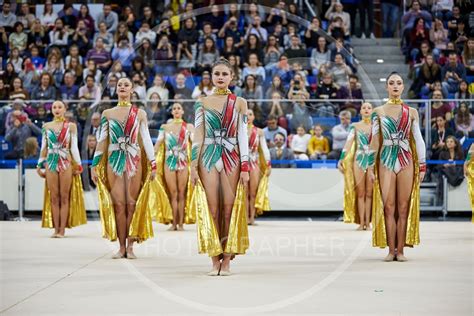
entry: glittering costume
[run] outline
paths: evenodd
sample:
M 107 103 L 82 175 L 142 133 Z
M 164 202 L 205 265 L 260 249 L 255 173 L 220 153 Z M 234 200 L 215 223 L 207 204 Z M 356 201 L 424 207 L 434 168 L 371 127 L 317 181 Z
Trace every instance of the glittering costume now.
M 354 172 L 354 161 L 359 168 L 365 172 L 374 163 L 375 155 L 374 151 L 370 149 L 369 142 L 370 134 L 366 133 L 362 130 L 357 128 L 353 125 L 350 126 L 347 142 L 352 144 L 347 152 L 345 148 L 341 151 L 340 161 L 341 159 L 344 167 L 344 197 L 343 204 L 344 214 L 343 218 L 345 223 L 355 223 L 360 224 L 356 191 L 356 186 Z
M 250 172 L 258 168 L 261 176 L 259 181 L 255 203 L 256 215 L 262 215 L 264 211 L 269 211 L 270 209 L 268 190 L 268 186 L 269 178 L 266 171 L 271 167 L 270 153 L 263 132 L 253 125 L 250 129 L 249 142 L 249 162 Z
M 48 123 L 43 127 L 42 136 L 42 142 L 38 167 L 44 167 L 45 162 L 49 171 L 61 174 L 69 168 L 82 169 L 78 146 L 77 131 L 72 132 L 70 123 L 63 121 L 61 130 L 57 133 Z M 69 211 L 68 221 L 66 227 L 70 228 L 87 223 L 86 210 L 85 211 L 83 192 L 80 173 L 72 176 L 72 180 L 70 192 Z M 42 228 L 54 228 L 52 216 L 51 195 L 47 182 L 45 180 L 44 200 L 42 218 Z
M 471 204 L 472 216 L 471 220 L 474 224 L 474 144 L 471 144 L 469 151 L 466 158 L 467 178 L 468 192 Z
M 419 177 L 420 171 L 426 170 L 425 158 L 426 152 L 426 148 L 421 133 L 418 120 L 411 118 L 409 108 L 406 104 L 400 104 L 401 111 L 397 121 L 389 116 L 379 115 L 375 110 L 372 115 L 372 138 L 378 137 L 379 141 L 379 148 L 376 149 L 376 155 L 374 172 L 375 176 L 373 195 L 372 214 L 372 218 L 374 226 L 373 233 L 373 246 L 384 248 L 387 246 L 387 240 L 384 213 L 384 207 L 380 185 L 378 170 L 380 164 L 397 174 L 408 166 L 412 160 L 414 167 L 414 171 L 413 182 L 410 199 L 407 223 L 406 246 L 412 247 L 420 243 L 419 232 L 420 202 L 420 181 Z M 397 188 L 389 188 L 394 191 Z
M 235 107 L 237 98 L 234 94 L 228 94 L 226 102 L 222 111 L 205 107 L 199 99 L 195 105 L 195 135 L 192 148 L 192 159 L 193 167 L 203 166 L 208 173 L 213 167 L 220 172 L 230 173 L 240 165 L 240 171 L 245 172 L 249 171 L 247 124 L 246 115 L 238 112 Z M 223 253 L 236 254 L 244 254 L 249 246 L 247 222 L 246 195 L 243 185 L 239 182 L 236 190 L 230 223 L 228 236 L 219 236 L 216 226 L 221 223 L 215 223 L 209 209 L 205 190 L 200 180 L 195 186 L 191 204 L 196 212 L 198 233 L 198 253 L 206 253 L 210 256 L 217 256 Z M 226 240 L 225 250 L 223 249 L 221 241 Z M 206 171 L 199 176 L 206 177 Z
M 108 166 L 116 176 L 132 178 L 139 168 L 139 164 L 142 163 L 142 184 L 129 230 L 128 236 L 134 238 L 138 241 L 143 241 L 153 236 L 150 200 L 153 200 L 155 194 L 150 188 L 150 172 L 156 168 L 153 146 L 146 122 L 138 120 L 139 112 L 138 107 L 125 103 L 121 105 L 119 101 L 119 106 L 130 106 L 128 116 L 122 121 L 102 115 L 98 142 L 92 165 L 96 170 L 98 180 L 99 206 L 103 233 L 103 237 L 113 241 L 117 239 L 117 234 L 114 209 L 107 176 Z
M 191 204 L 191 200 L 193 189 L 190 176 L 191 172 L 191 132 L 188 130 L 186 122 L 180 119 L 181 125 L 178 136 L 169 131 L 162 125 L 159 132 L 158 141 L 164 141 L 160 146 L 156 155 L 157 169 L 157 176 L 152 184 L 152 190 L 157 193 L 157 197 L 154 201 L 154 204 L 152 217 L 162 224 L 170 224 L 173 220 L 173 214 L 171 205 L 167 193 L 166 182 L 164 178 L 164 168 L 168 168 L 171 171 L 178 171 L 188 168 L 188 178 L 186 196 L 184 224 L 194 224 L 196 220 L 196 214 L 192 211 Z

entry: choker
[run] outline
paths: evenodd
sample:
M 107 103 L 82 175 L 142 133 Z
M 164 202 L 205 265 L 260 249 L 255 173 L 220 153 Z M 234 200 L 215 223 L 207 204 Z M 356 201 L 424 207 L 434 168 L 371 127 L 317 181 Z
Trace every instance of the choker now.
M 128 101 L 118 101 L 117 106 L 120 107 L 128 107 L 132 105 L 130 101 L 126 100 Z
M 65 121 L 65 117 L 60 117 L 58 118 L 56 117 L 52 120 L 55 122 L 64 122 Z
M 173 119 L 173 123 L 181 123 L 185 121 L 182 119 Z
M 213 92 L 214 95 L 228 95 L 232 93 L 227 87 L 227 89 L 215 88 Z
M 371 119 L 369 118 L 362 118 L 363 122 L 367 124 L 370 124 L 371 123 Z
M 389 98 L 388 103 L 390 104 L 394 104 L 399 105 L 403 104 L 403 101 L 402 100 L 398 98 L 398 99 L 393 98 Z

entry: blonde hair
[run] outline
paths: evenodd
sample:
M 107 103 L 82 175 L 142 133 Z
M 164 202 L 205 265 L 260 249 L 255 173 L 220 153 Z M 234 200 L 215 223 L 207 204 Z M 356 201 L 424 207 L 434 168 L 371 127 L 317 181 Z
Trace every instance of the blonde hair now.
M 38 141 L 36 137 L 28 137 L 25 141 L 24 153 L 24 157 L 27 157 L 34 156 L 37 154 L 39 147 Z

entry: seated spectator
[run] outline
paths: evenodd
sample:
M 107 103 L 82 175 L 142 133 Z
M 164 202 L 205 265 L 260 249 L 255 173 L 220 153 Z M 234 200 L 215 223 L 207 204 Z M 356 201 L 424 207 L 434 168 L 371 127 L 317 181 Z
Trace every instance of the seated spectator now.
M 474 76 L 474 38 L 470 38 L 465 44 L 463 51 L 462 58 L 463 56 L 463 62 L 466 70 L 466 74 L 469 76 Z
M 247 100 L 258 100 L 263 98 L 262 86 L 257 83 L 257 79 L 255 75 L 250 74 L 245 77 L 244 89 L 243 87 L 242 92 L 242 97 Z M 253 101 L 256 102 L 260 107 L 261 105 L 261 101 Z
M 311 22 L 306 29 L 305 34 L 305 43 L 307 47 L 316 48 L 318 48 L 320 44 L 319 43 L 319 38 L 322 37 L 321 35 L 323 31 L 321 28 L 321 23 L 320 19 L 316 16 L 311 19 Z
M 160 97 L 157 92 L 153 92 L 150 96 L 146 110 L 148 122 L 148 126 L 150 129 L 154 129 L 158 130 L 161 125 L 166 123 L 168 115 L 166 108 L 160 101 Z
M 457 26 L 457 32 L 453 33 L 453 36 L 450 37 L 450 40 L 454 42 L 456 47 L 456 51 L 460 52 L 462 51 L 465 44 L 468 40 L 468 35 L 466 32 L 466 28 L 464 20 L 463 21 L 462 19 L 458 21 Z
M 431 85 L 429 93 L 427 98 L 429 99 L 433 99 L 434 90 L 435 91 L 437 91 L 438 90 L 442 92 L 442 95 L 444 99 L 447 99 L 449 97 L 449 93 L 446 87 L 443 87 L 440 81 L 436 81 Z
M 448 183 L 452 186 L 459 186 L 462 182 L 464 178 L 463 165 L 454 163 L 455 161 L 464 160 L 464 155 L 462 149 L 462 147 L 457 139 L 453 136 L 447 136 L 446 143 L 439 155 L 439 160 L 446 160 L 450 162 L 441 165 L 437 165 L 438 172 L 442 175 L 446 176 Z
M 150 26 L 147 21 L 143 21 L 143 22 L 138 32 L 136 33 L 135 38 L 135 44 L 139 44 L 142 40 L 146 38 L 147 39 L 154 45 L 156 41 L 156 37 L 157 33 L 152 30 L 151 30 Z
M 212 82 L 211 80 L 211 76 L 210 72 L 206 71 L 205 70 L 202 74 L 202 78 L 200 83 L 196 86 L 195 87 L 191 95 L 193 99 L 197 99 L 202 96 L 207 96 L 212 94 L 213 88 Z
M 332 151 L 328 155 L 328 159 L 332 159 L 335 160 L 339 159 L 342 150 L 349 134 L 349 129 L 351 121 L 351 113 L 348 111 L 341 111 L 339 114 L 340 121 L 341 123 L 333 127 L 331 131 L 333 144 L 332 145 Z
M 95 47 L 87 52 L 86 58 L 86 61 L 92 60 L 100 71 L 103 73 L 107 72 L 110 67 L 112 63 L 112 61 L 110 53 L 105 49 L 103 39 L 101 38 L 97 38 L 95 43 Z
M 94 36 L 93 41 L 95 44 L 98 38 L 102 38 L 104 44 L 104 48 L 108 51 L 111 52 L 113 48 L 120 45 L 120 39 L 126 38 L 128 41 L 128 43 L 134 43 L 128 38 L 128 34 L 127 32 L 127 36 L 122 35 L 122 36 L 116 38 L 115 42 L 114 39 L 114 35 L 111 33 L 107 31 L 107 27 L 106 23 L 102 22 L 98 24 L 98 29 Z
M 474 99 L 474 95 L 469 91 L 469 86 L 467 82 L 468 81 L 462 80 L 459 85 L 459 90 L 455 93 L 454 98 L 463 100 Z M 469 111 L 474 110 L 474 109 L 473 105 L 474 101 L 466 101 L 466 105 L 467 103 Z M 457 105 L 459 105 L 459 101 L 457 101 Z
M 432 148 L 432 152 L 431 159 L 435 160 L 439 158 L 439 154 L 445 146 L 445 143 L 448 136 L 454 136 L 454 132 L 451 128 L 447 126 L 445 116 L 435 116 L 435 125 L 432 129 L 431 134 Z
M 32 25 L 36 18 L 35 15 L 30 13 L 30 7 L 28 3 L 23 2 L 22 4 L 21 2 L 20 10 L 17 16 L 17 20 L 22 23 L 25 29 L 29 31 Z
M 84 22 L 84 21 L 81 20 L 77 25 L 77 27 L 74 31 L 69 38 L 69 45 L 77 45 L 82 56 L 86 55 L 89 50 L 92 46 L 92 44 L 89 39 L 88 30 Z
M 428 11 L 422 10 L 419 0 L 413 0 L 410 9 L 402 17 L 402 22 L 403 28 L 402 26 L 403 42 L 403 49 L 406 53 L 407 48 L 410 43 L 410 36 L 412 29 L 416 27 L 417 19 L 422 18 L 426 23 L 431 23 L 432 19 L 431 15 Z
M 63 100 L 76 100 L 78 97 L 79 87 L 75 84 L 76 80 L 75 74 L 71 71 L 67 71 L 64 75 L 64 84 L 60 86 L 59 91 L 60 95 Z
M 463 19 L 463 16 L 461 15 L 460 8 L 458 5 L 454 5 L 451 13 L 451 17 L 448 20 L 447 27 L 448 25 L 449 37 L 451 38 L 455 38 L 457 30 L 458 23 Z
M 266 20 L 267 29 L 272 30 L 273 30 L 276 24 L 278 24 L 287 25 L 288 21 L 287 20 L 286 14 L 285 1 L 277 1 L 277 2 L 274 6 L 270 11 Z
M 334 83 L 332 77 L 332 73 L 324 73 L 322 82 L 318 86 L 315 97 L 318 99 L 323 99 L 327 100 L 327 101 L 316 104 L 316 115 L 319 117 L 334 117 L 338 110 L 338 106 L 334 103 L 329 101 L 331 99 L 336 99 L 337 97 L 338 89 Z
M 34 161 L 33 163 L 37 161 L 39 157 L 39 152 L 40 148 L 38 142 L 38 138 L 36 137 L 28 137 L 25 141 L 25 143 L 23 159 L 27 160 L 31 160 Z
M 139 56 L 138 56 L 134 58 L 132 62 L 132 68 L 131 73 L 139 73 L 146 84 L 146 78 L 150 77 L 149 76 L 148 74 L 152 71 L 151 69 L 147 69 L 145 66 L 143 59 Z
M 35 70 L 42 71 L 43 68 L 46 60 L 41 56 L 40 55 L 38 47 L 34 46 L 36 45 L 31 45 L 30 49 L 31 55 L 30 57 L 35 69 Z
M 41 106 L 38 106 L 36 115 L 32 115 L 32 120 L 37 127 L 42 128 L 45 123 L 53 120 L 53 115 L 50 113 L 48 113 L 44 105 L 39 105 Z
M 308 146 L 311 136 L 311 135 L 306 133 L 304 126 L 298 126 L 296 130 L 297 132 L 292 138 L 290 147 L 293 151 L 296 160 L 309 160 L 309 158 L 307 154 Z
M 287 133 L 286 129 L 285 129 L 280 126 L 278 126 L 278 120 L 276 116 L 269 115 L 267 119 L 267 125 L 263 130 L 268 147 L 271 148 L 275 146 L 274 142 L 273 140 L 277 133 L 284 135 L 283 146 L 285 146 L 287 137 Z
M 152 72 L 154 67 L 154 49 L 151 44 L 149 40 L 145 38 L 141 42 L 136 53 L 137 53 L 137 57 L 135 58 L 140 58 L 142 61 L 144 65 L 144 71 L 148 74 Z M 179 51 L 177 54 L 177 60 L 180 60 Z
M 149 24 L 151 29 L 158 25 L 158 21 L 150 5 L 144 5 L 142 11 L 143 9 L 143 17 L 141 21 L 147 21 Z M 129 8 L 126 12 L 127 14 L 123 16 L 122 20 L 124 21 L 131 22 L 131 16 L 133 13 L 132 7 L 128 6 Z
M 43 13 L 40 17 L 40 23 L 48 29 L 52 29 L 54 26 L 55 22 L 58 17 L 56 13 L 53 12 L 53 8 L 52 1 L 50 0 L 46 0 Z
M 9 39 L 9 45 L 10 49 L 12 49 L 16 48 L 22 53 L 24 52 L 27 46 L 27 42 L 28 38 L 26 32 L 24 32 L 24 27 L 22 23 L 20 22 L 16 22 L 13 27 L 14 31 L 10 34 Z
M 435 63 L 433 55 L 430 54 L 426 56 L 425 61 L 418 71 L 415 79 L 413 83 L 410 88 L 409 95 L 412 98 L 416 98 L 419 96 L 422 98 L 427 98 L 430 93 L 434 88 L 434 81 L 441 81 L 441 67 L 436 63 Z
M 68 27 L 68 29 L 73 30 L 77 27 L 77 16 L 79 12 L 74 8 L 72 4 L 68 3 L 65 3 L 62 10 L 58 13 L 58 17 L 62 19 L 64 23 L 64 25 Z
M 35 69 L 34 65 L 31 60 L 32 59 L 27 57 L 23 62 L 22 69 L 18 76 L 22 79 L 23 83 L 23 86 L 30 95 L 33 89 L 37 84 L 39 78 Z
M 313 75 L 317 75 L 318 72 L 321 65 L 327 65 L 330 63 L 331 59 L 331 52 L 329 51 L 326 38 L 322 36 L 320 36 L 317 41 L 317 45 L 316 47 L 312 49 L 310 62 L 313 74 Z
M 11 88 L 14 77 L 15 78 L 18 76 L 12 63 L 10 62 L 6 64 L 6 67 L 1 76 L 4 82 L 5 88 L 9 90 Z
M 129 27 L 126 22 L 121 21 L 118 25 L 117 30 L 114 34 L 113 37 L 113 43 L 110 43 L 114 45 L 115 45 L 119 43 L 119 38 L 124 37 L 128 38 L 128 39 L 130 43 L 135 43 L 133 34 L 130 30 Z
M 431 51 L 430 44 L 428 40 L 425 40 L 421 43 L 420 48 L 417 52 L 417 54 L 413 56 L 413 60 L 411 62 L 411 69 L 414 71 L 418 71 L 419 67 L 421 67 L 425 62 L 428 55 L 433 55 L 433 52 Z
M 92 161 L 94 157 L 95 151 L 97 144 L 97 139 L 95 135 L 88 135 L 86 140 L 87 146 L 87 159 L 88 161 Z M 92 179 L 91 168 L 91 164 L 88 164 L 88 166 L 87 170 L 89 182 L 89 186 L 95 189 L 96 185 Z
M 19 48 L 14 48 L 10 51 L 9 56 L 8 60 L 7 58 L 7 63 L 12 63 L 14 68 L 15 72 L 18 73 L 22 70 L 23 59 L 24 58 L 20 57 L 20 51 L 17 49 Z
M 341 17 L 338 16 L 331 20 L 328 29 L 328 35 L 329 35 L 335 38 L 339 37 L 343 37 L 345 41 L 346 40 L 350 40 L 350 36 L 345 34 L 348 34 L 348 30 L 346 29 L 343 21 Z
M 249 57 L 251 54 L 255 54 L 258 56 L 258 60 L 264 60 L 264 55 L 261 42 L 259 38 L 255 35 L 254 34 L 250 34 L 246 40 L 245 43 L 243 50 L 242 59 L 243 57 L 243 64 L 244 66 L 248 66 Z
M 338 53 L 342 55 L 346 64 L 351 67 L 352 71 L 356 72 L 355 66 L 353 64 L 352 52 L 352 48 L 347 44 L 344 43 L 344 39 L 341 37 L 337 37 L 335 42 L 331 43 L 332 44 L 328 47 L 331 51 L 331 61 L 335 61 L 335 57 Z
M 13 124 L 10 129 L 6 133 L 5 140 L 12 143 L 13 147 L 12 151 L 5 154 L 5 159 L 18 159 L 24 157 L 24 153 L 25 143 L 28 138 L 34 135 L 39 137 L 41 134 L 41 129 L 34 124 L 25 114 L 21 114 L 13 113 Z
M 268 42 L 264 50 L 265 54 L 264 61 L 263 59 L 263 64 L 267 66 L 277 63 L 279 60 L 280 55 L 283 53 L 283 50 L 279 45 L 275 36 L 273 35 L 269 35 L 268 40 Z
M 50 38 L 50 46 L 54 45 L 61 49 L 62 51 L 66 51 L 68 44 L 69 35 L 68 30 L 64 27 L 64 23 L 59 17 L 55 22 L 54 27 L 50 32 L 49 34 Z
M 466 137 L 470 138 L 474 137 L 474 132 L 473 134 L 474 126 L 474 116 L 470 113 L 466 102 L 461 102 L 455 116 L 455 125 L 458 138 Z
M 260 67 L 260 62 L 258 58 L 258 55 L 253 53 L 249 55 L 249 59 L 247 60 L 248 66 L 244 67 L 242 74 L 243 77 L 247 79 L 248 75 L 253 75 L 256 79 L 256 83 L 260 85 L 264 83 L 266 79 L 266 75 L 265 70 L 261 65 Z
M 0 77 L 0 100 L 3 101 L 8 100 L 9 98 L 9 88 L 6 88 L 4 82 L 3 78 Z
M 261 17 L 257 15 L 253 17 L 253 21 L 249 26 L 247 29 L 247 32 L 245 37 L 248 38 L 250 34 L 256 35 L 259 38 L 260 42 L 265 43 L 267 42 L 268 34 L 267 30 L 261 26 Z
M 48 101 L 52 103 L 56 99 L 57 95 L 56 89 L 53 77 L 49 73 L 45 72 L 43 73 L 42 73 L 39 79 L 40 84 L 35 88 L 33 89 L 31 97 L 32 100 L 41 100 Z
M 207 22 L 204 22 L 203 26 L 202 24 L 202 30 L 200 30 L 198 40 L 197 42 L 198 50 L 201 50 L 204 46 L 206 38 L 210 37 L 211 38 L 215 41 L 213 42 L 217 42 L 217 39 L 216 34 L 213 33 L 211 23 Z
M 440 58 L 441 51 L 446 50 L 448 41 L 448 30 L 444 28 L 443 22 L 440 18 L 435 18 L 434 24 L 429 33 L 430 35 L 430 41 L 434 44 L 433 53 L 434 57 L 436 61 Z
M 97 68 L 96 64 L 93 59 L 89 59 L 87 62 L 87 67 L 83 72 L 83 78 L 85 83 L 87 76 L 89 76 L 89 75 L 93 77 L 96 85 L 100 85 L 102 78 L 102 72 L 101 70 Z
M 409 49 L 412 62 L 413 61 L 415 61 L 418 54 L 419 53 L 422 42 L 427 41 L 429 41 L 429 30 L 425 25 L 425 21 L 420 17 L 415 20 L 415 25 L 411 31 L 410 34 Z
M 442 92 L 439 90 L 435 90 L 432 97 L 433 99 L 431 111 L 431 122 L 433 127 L 435 126 L 437 117 L 441 116 L 445 118 L 445 120 L 450 121 L 452 117 L 451 108 L 448 103 L 439 100 L 443 99 L 443 97 Z
M 66 71 L 69 71 L 73 73 L 76 79 L 75 84 L 78 85 L 82 84 L 83 80 L 83 67 L 80 63 L 79 59 L 76 57 L 71 57 L 69 62 L 66 66 Z
M 267 115 L 270 117 L 275 117 L 277 118 L 280 125 L 284 128 L 288 128 L 288 124 L 285 115 L 287 111 L 286 106 L 281 103 L 282 96 L 279 92 L 275 91 L 271 96 L 271 102 L 268 111 L 264 111 L 269 114 Z
M 269 87 L 265 93 L 265 99 L 271 99 L 274 93 L 277 92 L 281 97 L 285 95 L 285 89 L 282 84 L 281 78 L 278 76 L 274 76 L 272 80 L 271 86 Z
M 283 53 L 280 57 L 280 61 L 276 64 L 271 67 L 269 71 L 272 78 L 276 76 L 280 77 L 280 78 L 285 89 L 287 89 L 292 79 L 291 72 L 291 68 L 288 62 L 288 57 L 284 54 Z
M 86 100 L 99 102 L 101 95 L 101 91 L 99 86 L 95 84 L 95 80 L 93 75 L 88 75 L 85 79 L 85 85 L 81 86 L 79 89 L 79 98 L 85 97 Z
M 64 71 L 65 71 L 63 62 L 59 51 L 57 51 L 51 50 L 51 52 L 48 57 L 46 64 L 43 70 L 49 73 L 53 77 L 56 87 L 59 87 L 60 83 L 62 82 L 63 78 Z
M 162 76 L 158 74 L 154 76 L 153 86 L 152 86 L 147 90 L 146 99 L 150 99 L 153 93 L 157 93 L 162 104 L 165 106 L 168 104 L 169 94 L 169 90 L 165 87 Z
M 344 28 L 346 32 L 343 36 L 350 36 L 351 32 L 351 19 L 350 15 L 346 12 L 343 11 L 343 5 L 339 2 L 332 1 L 330 6 L 328 10 L 327 10 L 325 14 L 325 18 L 329 21 L 331 21 L 337 17 L 339 17 L 342 19 Z
M 270 143 L 275 144 L 270 149 L 270 156 L 272 161 L 277 160 L 282 160 L 287 161 L 295 159 L 293 151 L 285 146 L 286 140 L 286 135 L 280 132 L 276 132 L 273 139 Z M 278 163 L 272 164 L 272 168 L 295 168 L 294 164 L 286 162 L 287 163 Z
M 102 95 L 106 97 L 108 97 L 112 100 L 118 100 L 117 89 L 118 78 L 114 75 L 108 76 L 107 83 Z
M 191 75 L 195 71 L 196 65 L 196 60 L 195 56 L 197 55 L 196 45 L 189 45 L 187 41 L 182 42 L 178 43 L 176 55 L 176 59 L 178 62 L 178 71 L 186 73 L 187 75 Z
M 187 44 L 191 46 L 195 46 L 195 44 L 197 44 L 199 37 L 199 32 L 196 27 L 194 20 L 191 18 L 187 18 L 184 22 L 183 26 L 179 32 L 178 33 L 178 38 L 179 42 L 187 42 Z
M 318 124 L 313 127 L 314 134 L 311 138 L 308 145 L 308 151 L 311 160 L 326 160 L 328 154 L 330 150 L 328 138 L 322 135 L 324 129 Z
M 465 80 L 466 73 L 466 69 L 462 63 L 458 62 L 457 57 L 458 59 L 456 52 L 450 52 L 448 58 L 449 62 L 442 68 L 442 76 L 443 80 L 442 84 L 450 93 L 454 93 L 458 90 L 460 81 Z
M 158 44 L 155 55 L 155 57 L 157 64 L 155 67 L 155 73 L 160 73 L 167 76 L 173 75 L 175 72 L 175 64 L 174 66 L 175 53 L 173 48 L 172 43 L 171 44 L 167 35 L 163 34 L 160 38 Z
M 73 57 L 77 58 L 80 64 L 83 65 L 83 58 L 80 53 L 79 51 L 79 47 L 77 45 L 73 44 L 69 47 L 69 54 L 65 59 L 65 63 L 66 65 L 70 63 L 71 58 Z
M 108 74 L 107 77 L 109 78 L 112 76 L 114 76 L 118 79 L 126 77 L 127 75 L 125 71 L 123 71 L 121 62 L 120 61 L 115 61 L 112 65 L 111 70 Z
M 307 53 L 305 48 L 301 45 L 299 36 L 295 34 L 291 38 L 291 43 L 290 47 L 286 49 L 284 53 L 290 60 L 295 59 L 301 58 L 303 60 L 307 58 Z
M 191 99 L 192 97 L 192 91 L 188 88 L 186 87 L 185 83 L 186 79 L 184 75 L 181 73 L 180 73 L 176 75 L 176 85 L 174 89 L 175 99 L 177 94 L 181 95 L 184 99 Z
M 30 31 L 28 34 L 28 39 L 27 44 L 31 52 L 31 46 L 34 45 L 42 52 L 44 52 L 49 43 L 49 38 L 48 34 L 45 30 L 39 19 L 36 19 L 33 23 Z
M 7 32 L 11 32 L 14 27 L 14 25 L 17 20 L 17 18 L 15 14 L 11 12 L 11 6 L 10 2 L 6 1 L 4 1 L 2 7 L 2 14 L 0 14 L 0 27 L 4 27 L 4 28 Z
M 81 4 L 77 20 L 79 24 L 79 21 L 83 21 L 87 29 L 87 33 L 89 38 L 94 34 L 95 28 L 95 22 L 91 15 L 90 16 L 90 11 L 88 5 L 86 4 Z
M 24 101 L 29 100 L 29 94 L 27 90 L 23 87 L 23 81 L 20 77 L 16 77 L 18 78 L 13 79 L 12 86 L 9 95 L 10 100 L 19 100 L 17 99 Z
M 199 52 L 197 62 L 197 72 L 200 73 L 204 71 L 210 71 L 213 64 L 219 60 L 219 52 L 216 46 L 215 42 L 211 37 L 207 37 L 204 42 L 203 48 Z
M 145 101 L 146 97 L 146 91 L 145 78 L 138 72 L 133 72 L 131 76 L 131 81 L 132 79 L 134 90 L 132 91 L 138 95 L 138 99 L 141 101 Z
M 334 62 L 332 65 L 328 70 L 331 74 L 332 72 L 334 82 L 340 87 L 344 86 L 348 87 L 348 76 L 353 73 L 352 72 L 350 67 L 345 64 L 342 54 L 336 53 Z
M 232 36 L 226 36 L 224 40 L 224 44 L 223 47 L 220 52 L 220 56 L 226 59 L 229 59 L 231 55 L 237 58 L 237 63 L 240 64 L 240 49 L 239 49 L 234 41 L 234 37 Z
M 233 81 L 237 87 L 238 85 L 239 89 L 243 84 L 244 78 L 242 74 L 242 69 L 239 65 L 239 61 L 238 63 L 239 58 L 238 57 L 234 55 L 230 55 L 228 60 L 230 65 L 231 65 L 233 72 Z
M 25 104 L 23 100 L 19 99 L 14 99 L 13 101 L 12 99 L 11 110 L 6 114 L 5 123 L 5 129 L 6 131 L 10 130 L 13 126 L 14 122 L 15 119 L 19 117 L 28 117 L 28 115 L 25 111 Z
M 303 126 L 305 130 L 310 130 L 312 126 L 312 121 L 308 107 L 306 101 L 308 98 L 309 94 L 302 89 L 294 94 L 292 98 L 293 102 L 293 107 L 292 116 L 290 122 L 290 132 L 295 133 L 298 126 Z
M 360 82 L 359 84 L 359 79 L 356 75 L 352 74 L 348 76 L 349 78 L 349 86 L 343 86 L 337 91 L 336 96 L 337 99 L 346 99 L 347 101 L 338 105 L 341 109 L 350 111 L 352 116 L 352 117 L 356 117 L 360 110 L 361 105 L 361 101 L 353 101 L 356 99 L 360 100 L 364 99 Z
M 97 18 L 96 23 L 96 27 L 98 30 L 100 23 L 104 22 L 106 24 L 107 28 L 107 32 L 111 33 L 112 34 L 117 30 L 118 22 L 118 17 L 117 13 L 113 12 L 112 9 L 111 5 L 106 3 L 103 7 L 103 12 L 100 13 Z
M 111 56 L 114 61 L 118 61 L 120 62 L 122 67 L 125 72 L 130 71 L 131 67 L 131 63 L 134 56 L 134 50 L 131 44 L 126 37 L 123 37 L 119 39 L 119 44 L 115 47 L 113 48 Z

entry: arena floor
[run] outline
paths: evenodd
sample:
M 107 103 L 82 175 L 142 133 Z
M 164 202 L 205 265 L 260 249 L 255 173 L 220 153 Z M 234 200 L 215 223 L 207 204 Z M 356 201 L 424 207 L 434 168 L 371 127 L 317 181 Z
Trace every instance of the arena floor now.
M 196 253 L 195 226 L 188 226 L 186 232 L 168 232 L 164 225 L 156 225 L 156 238 L 136 247 L 137 260 L 113 260 L 109 258 L 116 250 L 117 245 L 100 238 L 100 223 L 96 221 L 70 231 L 66 239 L 49 239 L 51 231 L 39 228 L 41 222 L 0 222 L 1 246 L 0 315 L 191 315 L 216 313 L 228 315 L 329 315 L 472 315 L 474 311 L 474 260 L 473 225 L 469 222 L 421 222 L 421 246 L 406 251 L 409 262 L 382 262 L 387 251 L 371 247 L 371 233 L 354 231 L 356 226 L 324 221 L 287 221 L 267 220 L 258 222 L 260 226 L 250 227 L 251 247 L 247 255 L 238 257 L 233 262 L 231 277 L 210 277 L 205 274 L 210 267 L 208 257 Z

